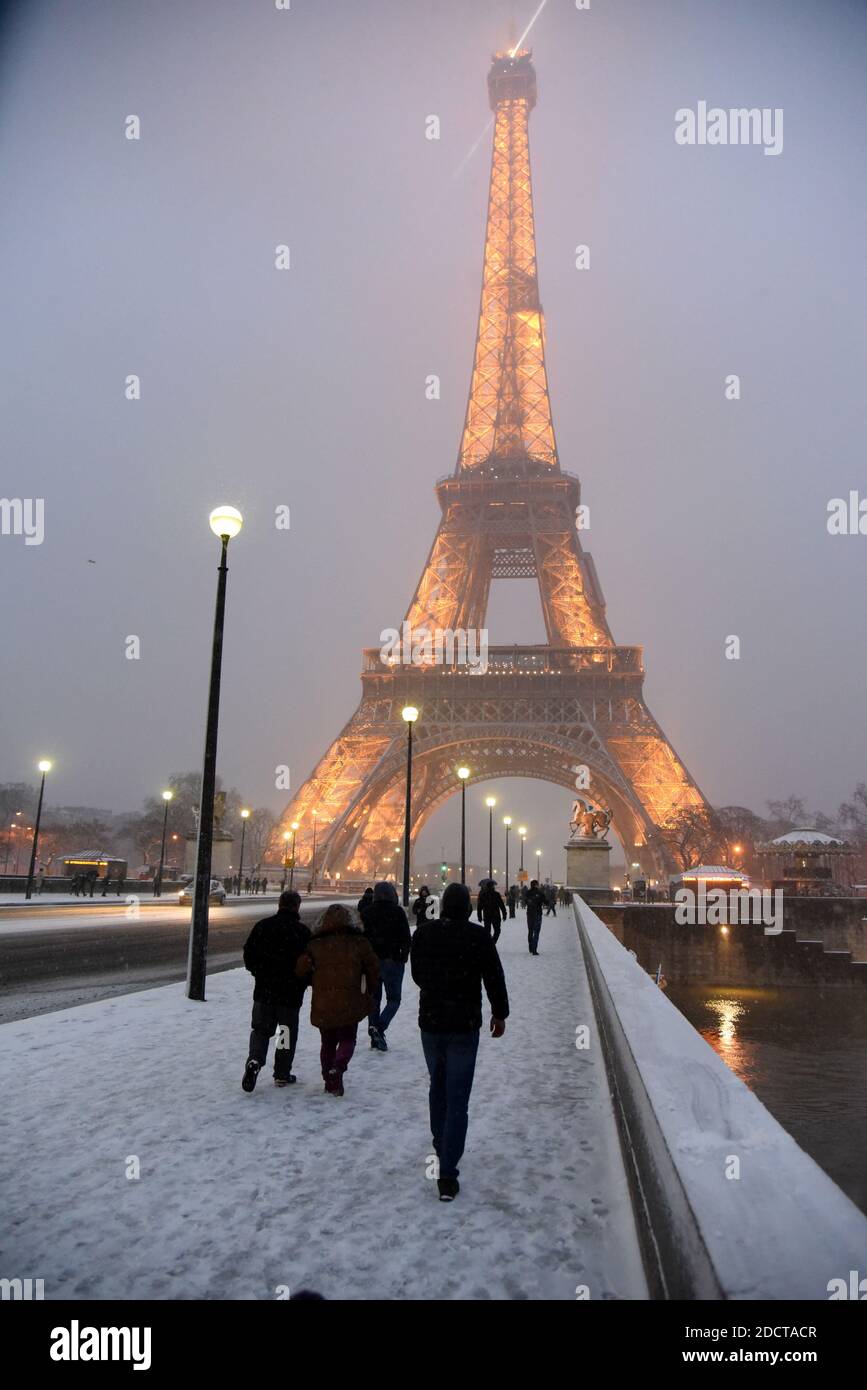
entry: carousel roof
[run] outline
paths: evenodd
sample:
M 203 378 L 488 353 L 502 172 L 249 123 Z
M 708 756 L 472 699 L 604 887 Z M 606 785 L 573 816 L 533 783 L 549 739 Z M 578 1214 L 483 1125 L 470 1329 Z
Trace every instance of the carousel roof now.
M 717 865 L 701 865 L 686 870 L 674 876 L 672 881 L 685 878 L 714 879 L 729 879 L 741 881 L 746 877 L 742 872 L 725 866 Z
M 814 829 L 806 828 L 801 828 L 793 830 L 773 839 L 769 844 L 784 846 L 802 844 L 820 846 L 841 846 L 845 843 L 840 839 Z

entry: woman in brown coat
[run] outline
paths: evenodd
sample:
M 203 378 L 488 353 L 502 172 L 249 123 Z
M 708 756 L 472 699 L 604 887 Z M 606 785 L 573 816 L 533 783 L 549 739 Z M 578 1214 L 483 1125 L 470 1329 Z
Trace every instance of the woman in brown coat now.
M 379 975 L 378 961 L 373 949 L 345 905 L 335 904 L 328 907 L 320 919 L 305 952 L 298 958 L 295 969 L 298 976 L 310 978 L 312 982 L 311 1021 L 321 1032 L 321 1063 L 326 1093 L 344 1095 L 343 1076 L 355 1049 L 358 1022 L 369 1014 L 375 999 Z

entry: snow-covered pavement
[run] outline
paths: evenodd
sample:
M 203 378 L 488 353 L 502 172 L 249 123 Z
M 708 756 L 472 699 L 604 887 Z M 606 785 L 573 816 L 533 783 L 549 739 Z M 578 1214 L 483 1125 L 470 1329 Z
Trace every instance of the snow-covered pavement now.
M 575 1299 L 577 1285 L 588 1285 L 590 1299 L 647 1297 L 603 1062 L 596 1048 L 576 1050 L 575 1029 L 593 1016 L 572 910 L 543 919 L 539 958 L 528 956 L 523 915 L 505 925 L 500 947 L 513 1010 L 503 1040 L 483 1030 L 458 1202 L 441 1205 L 428 1177 L 427 1078 L 417 1028 L 417 992 L 407 970 L 403 1006 L 389 1030 L 389 1053 L 373 1053 L 361 1035 L 342 1099 L 324 1096 L 318 1068 L 318 1033 L 309 1025 L 305 1000 L 294 1087 L 275 1089 L 267 1068 L 252 1096 L 241 1092 L 253 982 L 243 970 L 210 976 L 207 1004 L 187 1002 L 181 985 L 168 985 L 1 1026 L 0 1063 L 5 1120 L 0 1175 L 4 1219 L 0 1247 L 0 1277 L 44 1278 L 46 1299 L 274 1299 L 282 1288 L 315 1288 L 331 1299 Z

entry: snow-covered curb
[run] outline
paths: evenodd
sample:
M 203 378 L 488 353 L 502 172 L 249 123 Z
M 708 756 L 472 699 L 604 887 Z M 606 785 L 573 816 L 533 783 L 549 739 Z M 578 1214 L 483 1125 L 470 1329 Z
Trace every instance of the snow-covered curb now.
M 867 1272 L 867 1219 L 699 1035 L 590 908 L 576 896 L 575 913 L 632 1157 L 646 1212 L 645 1251 L 669 1297 L 774 1300 L 827 1300 L 829 1280 L 848 1277 L 850 1269 Z

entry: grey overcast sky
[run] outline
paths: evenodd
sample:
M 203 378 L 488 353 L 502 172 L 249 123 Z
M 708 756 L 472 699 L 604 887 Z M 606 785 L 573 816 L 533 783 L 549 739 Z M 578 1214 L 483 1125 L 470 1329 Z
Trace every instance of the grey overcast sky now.
M 531 17 L 536 0 L 294 0 L 286 12 L 269 0 L 38 0 L 5 7 L 0 92 L 3 496 L 45 498 L 45 543 L 0 537 L 3 592 L 1 780 L 32 779 L 35 758 L 53 755 L 52 799 L 126 810 L 200 760 L 217 551 L 206 517 L 217 501 L 240 506 L 246 525 L 231 551 L 219 770 L 253 803 L 282 807 L 273 767 L 287 762 L 297 787 L 357 705 L 361 649 L 402 619 L 439 519 L 433 480 L 453 469 L 468 389 L 480 280 L 490 136 L 465 160 L 489 118 L 485 81 L 490 55 Z M 800 0 L 595 0 L 583 13 L 569 0 L 549 0 L 530 37 L 540 87 L 531 129 L 540 276 L 555 424 L 563 467 L 581 476 L 593 551 L 616 641 L 644 644 L 648 703 L 712 803 L 752 805 L 793 792 L 830 811 L 867 775 L 865 571 L 867 536 L 829 536 L 827 500 L 867 489 L 864 230 L 867 207 L 867 4 Z M 784 150 L 775 158 L 754 147 L 679 147 L 674 138 L 676 109 L 708 105 L 783 108 Z M 528 822 L 534 845 L 560 862 L 569 801 L 563 790 L 521 782 L 500 784 L 501 808 Z M 543 640 L 541 613 L 531 585 L 499 583 L 489 612 L 490 641 Z M 420 859 L 454 855 L 455 804 L 448 803 L 421 834 Z M 141 402 L 124 399 L 126 374 L 141 375 Z M 742 400 L 724 399 L 726 374 L 741 375 Z M 291 271 L 274 270 L 276 244 L 291 246 Z M 576 244 L 591 245 L 591 270 L 574 269 Z M 442 377 L 442 399 L 425 400 L 427 374 Z M 277 505 L 291 507 L 291 531 L 273 527 Z M 141 140 L 123 138 L 127 115 L 141 117 Z M 741 660 L 724 659 L 727 635 L 741 637 Z M 440 116 L 441 139 L 425 139 L 427 115 Z M 129 634 L 141 637 L 141 660 L 124 657 Z M 483 854 L 481 817 L 475 817 L 471 855 Z

